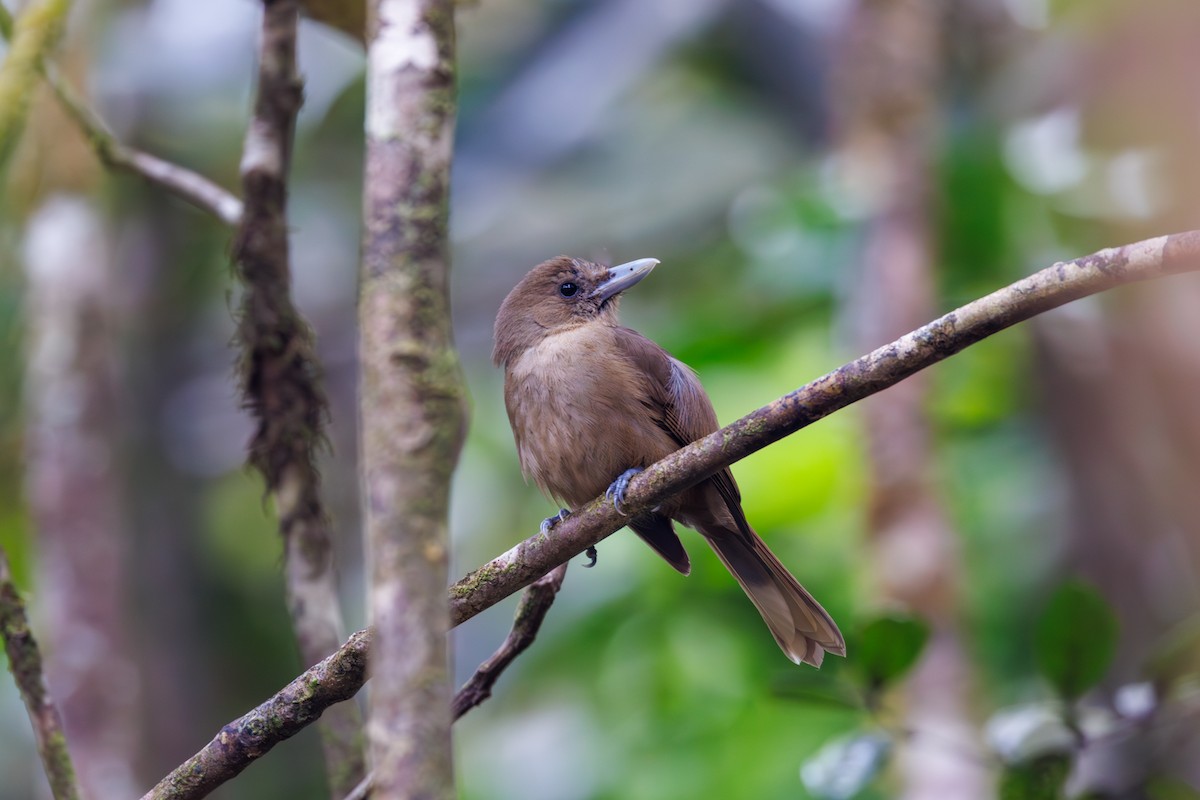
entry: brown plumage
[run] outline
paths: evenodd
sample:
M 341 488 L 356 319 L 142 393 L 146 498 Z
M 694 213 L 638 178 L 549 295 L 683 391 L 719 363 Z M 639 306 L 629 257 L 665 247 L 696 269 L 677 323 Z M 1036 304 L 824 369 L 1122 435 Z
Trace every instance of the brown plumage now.
M 638 282 L 659 262 L 649 258 L 610 268 L 561 255 L 536 267 L 525 276 L 504 300 L 496 321 L 493 360 L 505 368 L 505 400 L 523 471 L 551 496 L 573 508 L 601 494 L 630 468 L 643 468 L 719 427 L 715 411 L 694 372 L 654 343 L 617 322 L 617 303 L 621 292 Z M 672 525 L 673 519 L 701 533 L 755 604 L 784 653 L 793 661 L 820 665 L 825 652 L 845 655 L 844 640 L 832 619 L 776 558 L 746 520 L 732 473 L 727 469 L 657 507 L 630 520 L 630 527 L 676 569 L 687 575 L 691 563 Z

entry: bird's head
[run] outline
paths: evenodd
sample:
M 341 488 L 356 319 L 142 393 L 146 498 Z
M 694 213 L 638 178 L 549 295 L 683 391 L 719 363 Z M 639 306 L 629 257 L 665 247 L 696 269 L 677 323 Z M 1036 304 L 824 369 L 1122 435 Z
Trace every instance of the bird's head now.
M 496 320 L 493 359 L 496 364 L 507 363 L 547 336 L 595 321 L 616 324 L 618 299 L 621 293 L 641 280 L 660 262 L 656 259 L 646 258 L 611 267 L 566 256 L 560 256 L 537 265 L 515 286 L 502 303 Z

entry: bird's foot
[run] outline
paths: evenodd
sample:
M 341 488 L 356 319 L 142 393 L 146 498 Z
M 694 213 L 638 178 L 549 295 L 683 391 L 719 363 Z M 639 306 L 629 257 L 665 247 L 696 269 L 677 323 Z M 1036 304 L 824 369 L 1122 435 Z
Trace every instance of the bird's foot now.
M 585 551 L 585 556 L 590 559 L 590 562 L 582 565 L 585 568 L 591 568 L 596 565 L 598 556 L 597 550 L 595 546 L 589 546 Z
M 541 522 L 539 530 L 541 534 L 545 535 L 558 524 L 571 515 L 570 510 L 563 508 L 555 515 L 546 518 Z
M 617 477 L 607 490 L 605 496 L 613 501 L 615 509 L 620 513 L 624 513 L 621 509 L 621 505 L 624 501 L 626 492 L 631 478 L 644 470 L 641 468 L 634 467 L 627 470 Z

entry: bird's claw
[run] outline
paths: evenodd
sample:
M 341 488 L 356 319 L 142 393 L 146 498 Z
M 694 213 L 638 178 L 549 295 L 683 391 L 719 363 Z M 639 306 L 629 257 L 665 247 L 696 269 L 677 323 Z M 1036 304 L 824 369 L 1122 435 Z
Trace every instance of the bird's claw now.
M 563 508 L 555 515 L 545 518 L 541 523 L 539 529 L 542 535 L 546 534 L 558 524 L 570 516 L 571 512 L 567 509 Z
M 590 559 L 590 562 L 582 565 L 585 568 L 591 568 L 595 566 L 597 562 L 598 554 L 595 546 L 589 546 L 585 551 L 585 556 Z
M 617 477 L 609 487 L 606 492 L 606 498 L 612 500 L 618 513 L 624 514 L 621 508 L 631 478 L 635 475 L 643 471 L 641 468 L 634 467 L 627 470 Z

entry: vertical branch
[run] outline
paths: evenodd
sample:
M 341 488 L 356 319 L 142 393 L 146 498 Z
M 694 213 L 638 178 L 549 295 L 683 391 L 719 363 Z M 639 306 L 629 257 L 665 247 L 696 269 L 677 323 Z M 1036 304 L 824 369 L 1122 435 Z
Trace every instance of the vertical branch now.
M 938 87 L 942 70 L 942 33 L 947 9 L 943 0 L 902 0 L 880 3 L 860 1 L 847 26 L 848 37 L 841 51 L 835 100 L 840 114 L 839 149 L 860 183 L 851 188 L 871 200 L 862 259 L 863 272 L 856 284 L 854 327 L 858 345 L 873 347 L 917 325 L 934 311 L 931 155 L 936 132 Z M 871 472 L 869 525 L 876 580 L 884 604 L 899 604 L 927 620 L 934 630 L 931 646 L 906 686 L 906 713 L 911 727 L 936 731 L 948 738 L 970 734 L 969 706 L 970 670 L 958 630 L 959 560 L 956 535 L 932 487 L 933 449 L 926 410 L 928 382 L 925 376 L 916 376 L 864 402 L 863 413 Z M 985 774 L 940 748 L 913 741 L 900 756 L 905 800 L 986 795 Z
M 330 524 L 321 500 L 316 455 L 323 442 L 327 412 L 311 330 L 292 303 L 290 295 L 290 261 L 286 209 L 288 173 L 297 114 L 302 101 L 302 85 L 296 70 L 297 0 L 264 0 L 258 87 L 253 116 L 246 135 L 241 167 L 245 209 L 233 249 L 236 268 L 245 288 L 237 334 L 243 349 L 241 369 L 244 401 L 258 423 L 248 459 L 261 473 L 274 500 L 285 550 L 285 576 L 289 608 L 299 649 L 306 665 L 314 664 L 338 648 L 344 632 L 336 585 Z M 321 720 L 321 733 L 331 791 L 340 797 L 362 779 L 361 721 L 355 705 L 342 703 Z
M 113 464 L 118 461 L 120 404 L 116 380 L 114 314 L 119 286 L 113 279 L 103 222 L 86 199 L 61 196 L 48 201 L 30 220 L 24 249 L 28 288 L 29 351 L 25 396 L 26 420 L 26 495 L 37 535 L 39 585 L 49 658 L 48 669 L 71 737 L 82 790 L 90 796 L 133 795 L 138 784 L 130 759 L 140 740 L 140 674 L 128 655 L 126 542 L 122 487 Z
M 43 58 L 59 41 L 71 5 L 70 0 L 36 0 L 27 5 L 14 24 L 9 25 L 8 14 L 4 13 L 2 34 L 12 42 L 7 55 L 0 67 L 0 171 L 4 167 L 16 146 L 24 126 L 32 94 Z
M 6 552 L 0 547 L 0 636 L 3 640 L 11 671 L 30 718 L 37 746 L 55 800 L 76 800 L 79 796 L 74 773 L 59 715 L 46 687 L 40 651 L 30 629 L 24 606 L 12 579 Z
M 371 0 L 368 10 L 368 74 L 364 257 L 360 288 L 361 434 L 365 531 L 370 571 L 369 609 L 376 631 L 368 732 L 376 795 L 388 798 L 450 798 L 453 794 L 450 746 L 450 690 L 446 641 L 450 617 L 446 600 L 448 488 L 463 438 L 465 389 L 451 338 L 448 293 L 447 203 L 454 122 L 454 0 Z

